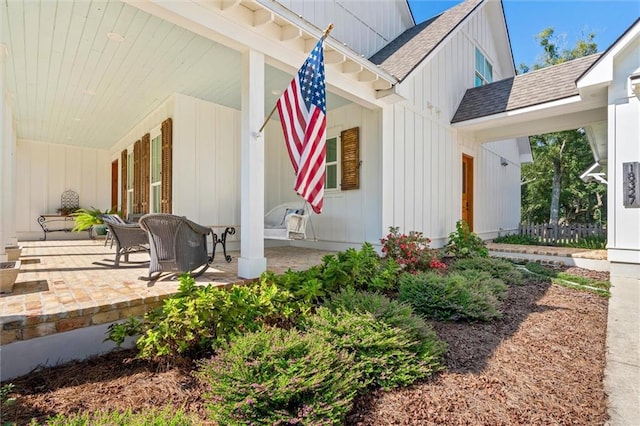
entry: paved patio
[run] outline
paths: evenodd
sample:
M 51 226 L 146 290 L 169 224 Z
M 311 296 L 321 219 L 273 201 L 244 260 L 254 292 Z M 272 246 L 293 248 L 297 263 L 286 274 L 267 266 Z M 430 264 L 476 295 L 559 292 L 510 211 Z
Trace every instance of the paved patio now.
M 3 345 L 95 325 L 104 324 L 127 318 L 132 315 L 141 315 L 161 303 L 162 299 L 177 292 L 179 281 L 166 277 L 152 283 L 138 279 L 148 274 L 148 253 L 131 254 L 129 264 L 121 262 L 121 268 L 114 268 L 115 247 L 104 246 L 104 240 L 67 240 L 63 241 L 22 241 L 21 267 L 13 292 L 9 294 L 0 294 L 0 323 L 2 327 L 0 342 Z M 331 252 L 291 247 L 265 248 L 268 269 L 277 273 L 283 272 L 290 268 L 300 270 L 321 262 L 322 257 Z M 197 278 L 197 282 L 225 285 L 246 281 L 237 276 L 237 258 L 240 252 L 230 252 L 232 263 L 225 263 L 220 247 L 212 266 L 201 276 Z

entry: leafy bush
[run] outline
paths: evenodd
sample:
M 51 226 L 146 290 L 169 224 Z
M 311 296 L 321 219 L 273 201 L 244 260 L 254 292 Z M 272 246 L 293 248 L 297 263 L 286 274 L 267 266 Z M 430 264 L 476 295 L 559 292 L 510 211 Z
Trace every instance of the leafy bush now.
M 454 271 L 475 270 L 488 272 L 493 278 L 497 278 L 509 285 L 519 285 L 523 283 L 523 274 L 515 268 L 515 266 L 510 262 L 502 259 L 489 257 L 478 257 L 474 258 L 458 259 L 451 265 L 450 271 Z
M 498 307 L 500 299 L 506 290 L 505 284 L 500 280 L 493 278 L 486 272 L 469 270 L 451 273 L 445 276 L 430 272 L 421 273 L 416 275 L 404 274 L 400 277 L 398 299 L 411 305 L 417 313 L 438 320 L 478 320 L 485 321 L 501 317 Z
M 512 234 L 508 235 L 500 236 L 493 240 L 494 243 L 513 244 L 528 245 L 541 245 L 541 242 L 537 238 L 527 235 Z
M 392 258 L 382 262 L 371 243 L 364 243 L 361 250 L 350 249 L 333 255 L 324 256 L 323 263 L 320 268 L 321 278 L 329 291 L 334 291 L 340 288 L 351 286 L 357 289 L 386 291 L 394 288 L 400 271 L 400 266 Z
M 201 363 L 199 376 L 210 385 L 210 391 L 204 397 L 211 400 L 207 406 L 212 420 L 222 425 L 237 424 L 259 424 L 278 425 L 299 423 L 308 424 L 342 424 L 344 417 L 351 407 L 353 399 L 363 386 L 361 370 L 355 368 L 354 355 L 335 348 L 329 343 L 315 335 L 301 333 L 295 329 L 289 330 L 274 328 L 235 337 L 209 361 Z
M 338 350 L 353 354 L 355 362 L 354 369 L 362 373 L 362 382 L 364 386 L 379 386 L 388 389 L 398 386 L 406 386 L 421 378 L 427 377 L 442 368 L 439 362 L 441 351 L 433 351 L 434 341 L 424 342 L 416 336 L 414 331 L 394 327 L 378 319 L 370 313 L 349 312 L 343 309 L 335 311 L 322 307 L 315 314 L 304 318 L 302 326 L 314 339 L 323 340 Z
M 137 341 L 139 356 L 145 358 L 181 354 L 197 354 L 222 344 L 232 335 L 246 331 L 256 330 L 265 322 L 270 323 L 289 320 L 308 309 L 288 292 L 264 280 L 259 283 L 247 285 L 236 285 L 228 289 L 211 286 L 197 286 L 193 278 L 186 275 L 180 277 L 179 293 L 164 300 L 161 307 L 145 316 L 143 334 Z
M 430 353 L 436 356 L 444 355 L 446 348 L 446 343 L 440 341 L 430 325 L 425 322 L 420 316 L 415 315 L 410 305 L 389 298 L 383 295 L 355 290 L 350 287 L 333 294 L 330 299 L 325 302 L 324 306 L 335 312 L 342 310 L 363 314 L 369 313 L 378 321 L 383 322 L 387 325 L 407 331 L 414 338 L 418 339 L 421 343 L 421 348 L 418 352 Z
M 176 410 L 172 407 L 167 407 L 160 410 L 156 409 L 143 411 L 138 413 L 133 413 L 129 410 L 122 413 L 115 411 L 106 411 L 94 413 L 75 414 L 70 416 L 60 414 L 54 417 L 49 418 L 46 422 L 46 426 L 113 426 L 117 425 L 126 426 L 182 426 L 197 425 L 183 410 Z M 37 422 L 34 419 L 29 426 L 38 426 Z
M 445 247 L 445 252 L 456 257 L 473 257 L 477 256 L 482 257 L 488 257 L 488 251 L 485 242 L 476 234 L 470 231 L 468 224 L 463 220 L 459 220 L 456 224 L 456 231 L 449 234 L 449 239 L 447 244 Z
M 428 269 L 431 260 L 433 256 L 430 253 L 429 247 L 430 239 L 423 236 L 422 232 L 412 231 L 408 234 L 400 234 L 398 227 L 389 227 L 389 233 L 385 237 L 381 239 L 382 251 L 386 257 L 395 261 L 408 272 L 412 272 Z

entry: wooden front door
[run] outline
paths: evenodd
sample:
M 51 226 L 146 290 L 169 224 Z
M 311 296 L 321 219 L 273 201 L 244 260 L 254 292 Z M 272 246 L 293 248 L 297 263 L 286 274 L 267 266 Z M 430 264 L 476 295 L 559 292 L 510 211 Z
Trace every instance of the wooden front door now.
M 111 207 L 117 209 L 118 205 L 118 177 L 119 173 L 118 166 L 118 160 L 114 160 L 112 163 L 111 174 Z
M 462 218 L 468 225 L 470 231 L 473 231 L 473 161 L 473 157 L 463 154 L 462 159 Z

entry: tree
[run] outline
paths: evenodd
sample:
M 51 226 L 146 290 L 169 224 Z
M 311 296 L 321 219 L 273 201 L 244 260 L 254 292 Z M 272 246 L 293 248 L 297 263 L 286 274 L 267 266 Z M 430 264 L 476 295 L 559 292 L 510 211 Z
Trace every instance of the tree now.
M 578 129 L 533 136 L 529 138 L 535 163 L 523 165 L 522 170 L 523 181 L 522 202 L 523 221 L 544 222 L 547 218 L 551 224 L 556 225 L 561 219 L 570 222 L 591 222 L 602 217 L 606 188 L 596 183 L 585 183 L 579 177 L 582 172 L 589 167 L 593 160 L 586 135 L 582 129 Z M 558 64 L 597 52 L 597 45 L 593 40 L 595 35 L 591 33 L 579 40 L 573 49 L 560 50 L 558 37 L 555 37 L 553 28 L 547 28 L 536 36 L 544 53 L 533 66 L 534 70 Z M 520 67 L 521 72 L 528 72 L 530 68 L 522 63 Z

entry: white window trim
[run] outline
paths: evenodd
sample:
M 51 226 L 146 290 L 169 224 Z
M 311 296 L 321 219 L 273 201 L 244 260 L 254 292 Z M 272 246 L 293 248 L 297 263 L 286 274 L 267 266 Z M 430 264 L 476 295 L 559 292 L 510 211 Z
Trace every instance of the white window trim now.
M 489 84 L 494 81 L 493 76 L 493 72 L 494 66 L 485 53 L 479 46 L 475 46 L 474 53 L 474 79 L 473 83 L 474 87 L 481 87 L 475 85 L 475 78 L 476 76 L 481 79 L 484 85 Z M 488 80 L 485 75 L 479 73 L 476 61 L 477 57 L 475 52 L 479 52 L 482 56 L 485 62 L 491 66 L 492 73 L 491 77 L 491 81 Z M 484 63 L 483 66 L 484 68 Z
M 335 127 L 327 130 L 327 135 L 326 140 L 335 138 L 336 140 L 336 180 L 336 188 L 324 188 L 325 194 L 333 194 L 341 192 L 341 167 L 342 169 L 341 160 L 341 135 L 342 127 Z M 326 183 L 326 177 L 325 179 L 325 185 Z
M 155 202 L 154 197 L 154 187 L 161 187 L 162 179 L 162 164 L 160 164 L 160 178 L 157 182 L 153 182 L 153 155 L 153 140 L 159 137 L 161 138 L 161 129 L 162 128 L 158 127 L 153 129 L 153 131 L 149 133 L 151 134 L 149 148 L 150 149 L 149 156 L 151 160 L 149 164 L 150 169 L 149 173 L 150 185 L 150 201 L 149 199 L 150 204 L 149 208 L 151 213 L 159 213 L 162 211 L 154 211 Z M 162 141 L 160 138 L 160 157 L 162 160 Z M 160 203 L 160 210 L 161 210 L 161 201 Z M 160 193 L 160 198 L 162 195 Z

